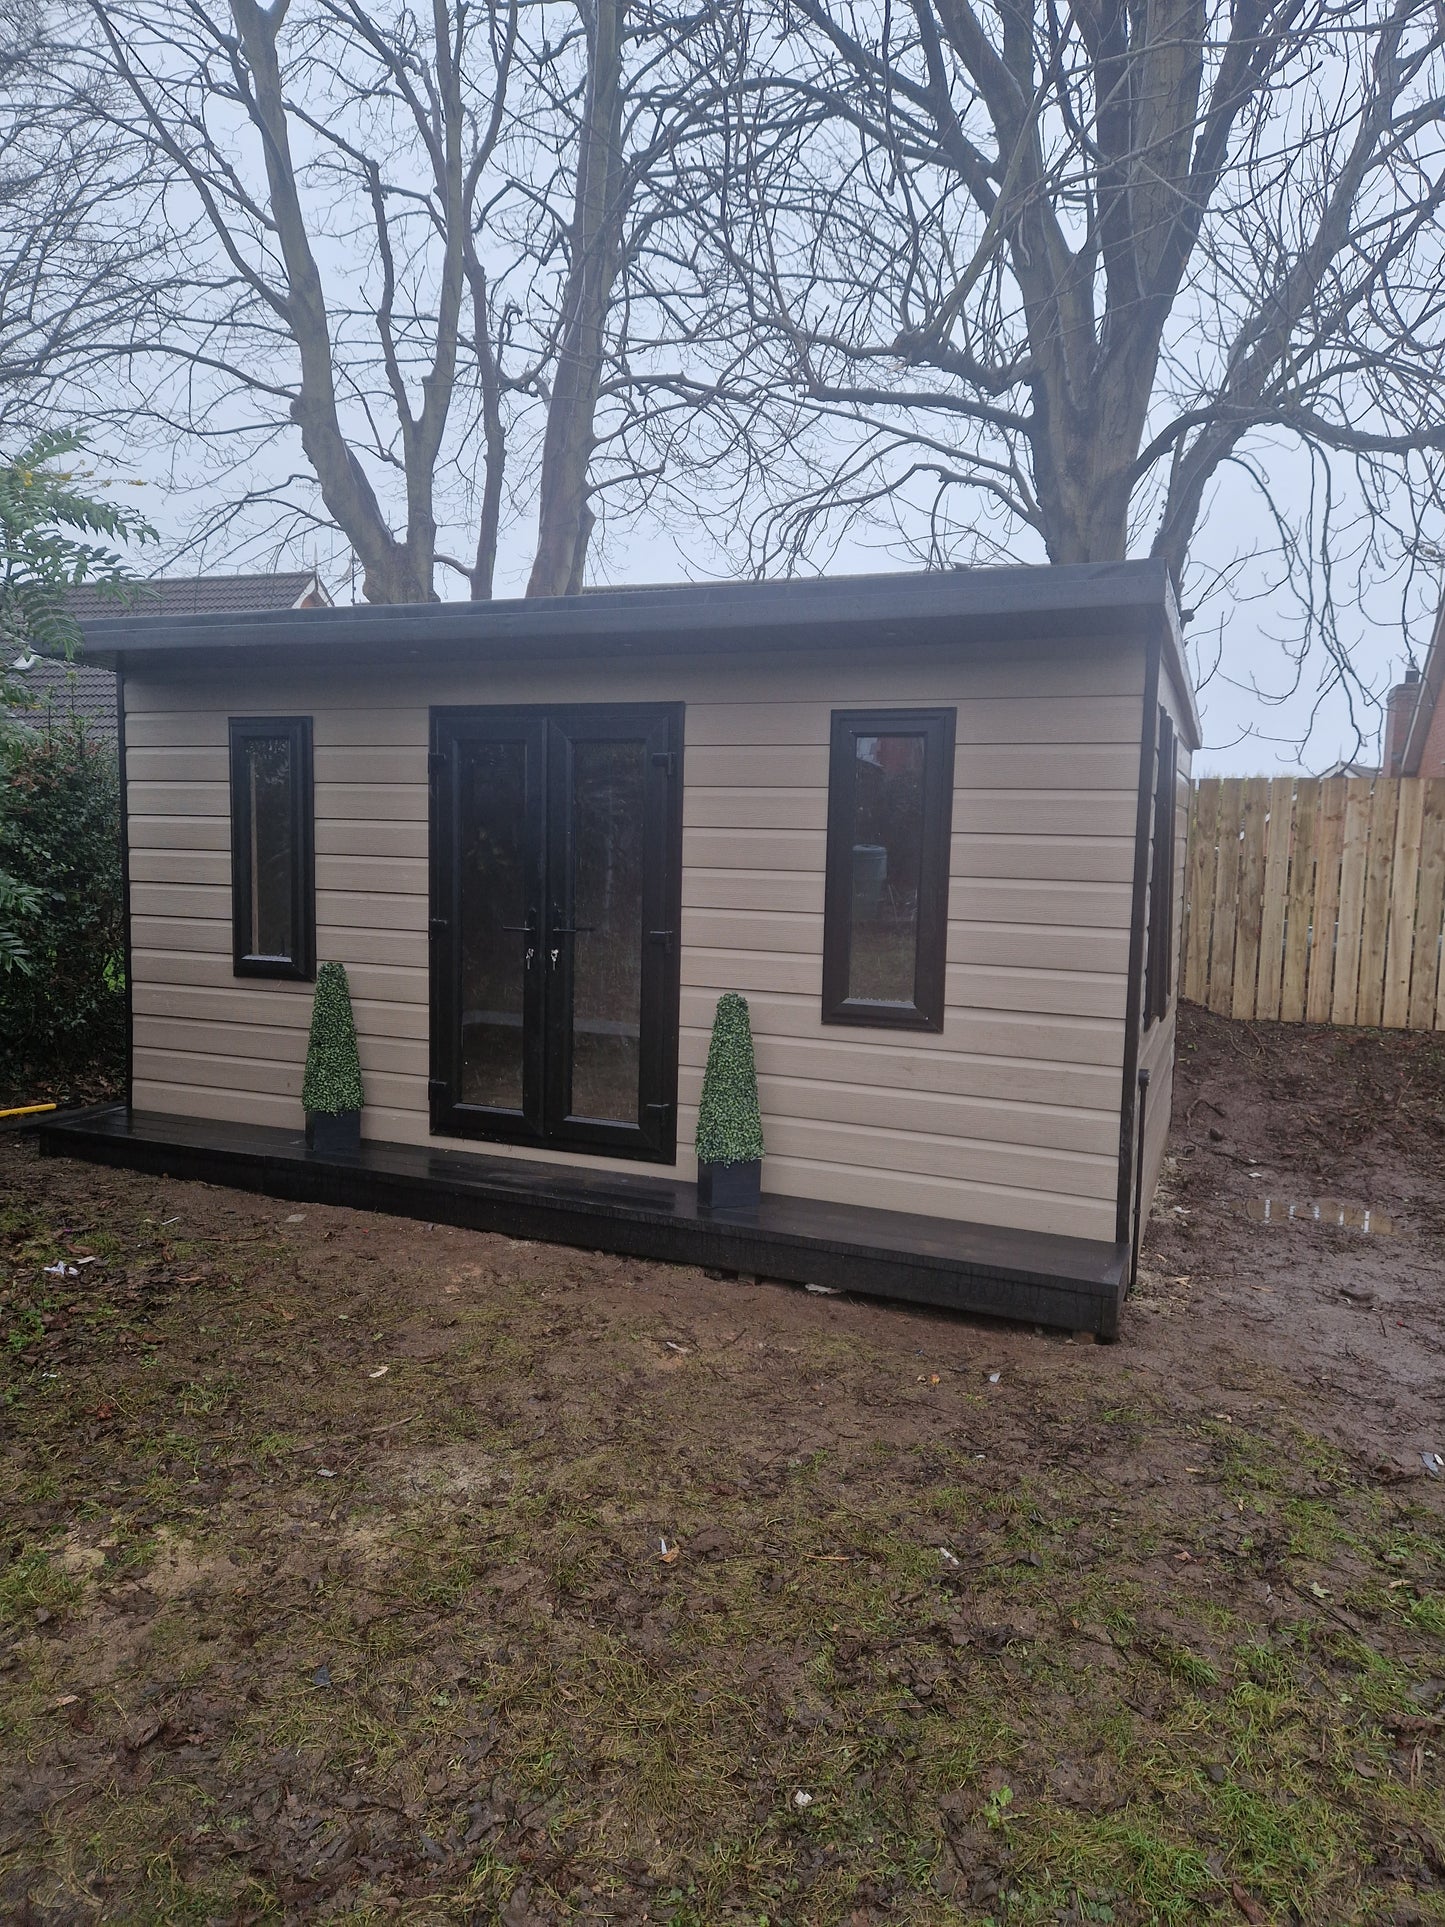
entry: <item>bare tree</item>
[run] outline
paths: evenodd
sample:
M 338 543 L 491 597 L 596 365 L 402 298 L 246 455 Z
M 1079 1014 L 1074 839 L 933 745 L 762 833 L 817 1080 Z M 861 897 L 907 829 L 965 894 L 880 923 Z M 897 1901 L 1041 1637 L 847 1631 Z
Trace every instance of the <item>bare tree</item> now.
M 0 0 L 0 436 L 28 440 L 68 405 L 95 417 L 95 376 L 144 258 L 153 277 L 162 271 L 147 250 L 147 207 L 152 184 L 108 133 L 73 55 L 74 9 L 34 4 L 32 0 Z
M 203 0 L 88 0 L 105 79 L 119 81 L 125 96 L 111 111 L 114 130 L 166 174 L 171 263 L 190 298 L 123 343 L 140 383 L 154 384 L 156 366 L 181 366 L 184 379 L 147 390 L 171 398 L 172 425 L 224 451 L 274 449 L 293 425 L 328 519 L 358 556 L 366 598 L 386 602 L 431 599 L 436 560 L 438 467 L 456 423 L 465 313 L 472 329 L 491 326 L 472 239 L 482 179 L 499 137 L 516 26 L 515 4 L 477 11 L 435 0 L 424 18 L 399 5 L 379 13 L 352 1 L 233 0 L 226 8 Z M 481 593 L 487 592 L 501 482 L 488 475 L 478 545 Z M 482 406 L 492 350 L 467 353 L 467 404 Z M 276 491 L 270 483 L 238 497 L 245 505 Z M 482 460 L 500 462 L 501 446 L 490 442 Z
M 122 341 L 136 405 L 228 471 L 216 524 L 228 528 L 273 509 L 280 527 L 332 527 L 359 558 L 365 597 L 386 602 L 433 597 L 439 568 L 461 576 L 473 597 L 491 594 L 502 522 L 537 509 L 537 548 L 528 593 L 562 593 L 581 585 L 601 496 L 623 509 L 660 485 L 659 438 L 704 404 L 674 390 L 659 401 L 648 390 L 659 353 L 716 298 L 690 275 L 679 239 L 698 225 L 688 154 L 712 140 L 716 104 L 731 83 L 726 9 L 692 14 L 653 0 L 579 0 L 577 7 L 433 0 L 425 19 L 393 0 L 88 0 L 99 40 L 98 78 L 125 91 L 110 113 L 114 132 L 165 178 L 170 267 L 188 295 L 163 314 L 137 300 L 145 319 Z M 305 467 L 292 475 L 284 450 L 298 437 Z
M 856 516 L 898 516 L 925 534 L 932 557 L 1041 551 L 1055 562 L 1107 561 L 1147 548 L 1182 572 L 1210 489 L 1226 464 L 1241 463 L 1268 494 L 1272 445 L 1354 463 L 1372 500 L 1412 489 L 1417 512 L 1438 512 L 1445 447 L 1445 146 L 1445 11 L 1429 0 L 900 0 L 793 0 L 758 47 L 747 169 L 729 184 L 728 266 L 749 286 L 755 350 L 737 401 L 782 394 L 806 405 L 825 432 L 806 445 L 778 438 L 778 487 L 758 519 L 765 561 L 797 560 L 820 530 Z M 1276 497 L 1283 541 L 1300 545 L 1306 518 Z

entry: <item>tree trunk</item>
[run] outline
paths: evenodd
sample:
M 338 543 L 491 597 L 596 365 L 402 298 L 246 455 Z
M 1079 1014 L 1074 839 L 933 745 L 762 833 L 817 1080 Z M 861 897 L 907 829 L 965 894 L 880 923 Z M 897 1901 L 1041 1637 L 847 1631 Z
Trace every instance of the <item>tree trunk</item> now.
M 589 504 L 589 476 L 611 298 L 619 266 L 626 199 L 620 146 L 622 105 L 621 64 L 625 0 L 596 0 L 589 24 L 589 79 L 579 145 L 570 267 L 564 292 L 556 371 L 549 403 L 541 466 L 538 545 L 527 589 L 528 597 L 575 593 L 581 588 L 594 517 Z

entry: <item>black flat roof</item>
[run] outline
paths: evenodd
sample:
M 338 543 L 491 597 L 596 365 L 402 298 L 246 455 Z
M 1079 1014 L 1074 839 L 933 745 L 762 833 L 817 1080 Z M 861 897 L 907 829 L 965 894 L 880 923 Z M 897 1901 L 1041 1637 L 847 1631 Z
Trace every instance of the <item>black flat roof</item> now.
M 989 568 L 765 581 L 735 581 L 592 590 L 569 597 L 254 611 L 161 616 L 132 613 L 83 623 L 86 660 L 156 673 L 237 652 L 262 659 L 277 650 L 298 668 L 480 656 L 645 656 L 942 643 L 967 647 L 1002 641 L 1114 638 L 1162 634 L 1185 685 L 1174 594 L 1163 562 L 1147 559 L 1113 563 Z

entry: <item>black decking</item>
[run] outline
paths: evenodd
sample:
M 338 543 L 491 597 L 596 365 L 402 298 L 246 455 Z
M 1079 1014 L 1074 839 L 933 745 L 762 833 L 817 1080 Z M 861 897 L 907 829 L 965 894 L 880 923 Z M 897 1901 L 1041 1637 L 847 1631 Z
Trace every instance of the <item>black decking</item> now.
M 302 1133 L 113 1107 L 56 1117 L 40 1125 L 41 1150 L 178 1178 L 228 1185 L 282 1199 L 370 1209 L 508 1235 L 867 1294 L 1116 1336 L 1128 1248 L 1047 1234 L 1022 1232 L 861 1207 L 765 1195 L 756 1214 L 703 1213 L 693 1184 L 652 1174 L 617 1174 L 542 1162 L 369 1141 L 352 1157 L 308 1152 Z

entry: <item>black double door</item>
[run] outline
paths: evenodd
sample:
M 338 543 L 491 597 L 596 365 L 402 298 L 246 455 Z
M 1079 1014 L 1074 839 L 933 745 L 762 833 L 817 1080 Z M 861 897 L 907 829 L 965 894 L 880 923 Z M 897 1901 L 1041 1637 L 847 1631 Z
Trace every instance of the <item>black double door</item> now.
M 675 1154 L 682 710 L 671 705 L 434 710 L 432 732 L 432 1130 L 439 1132 L 662 1159 Z

